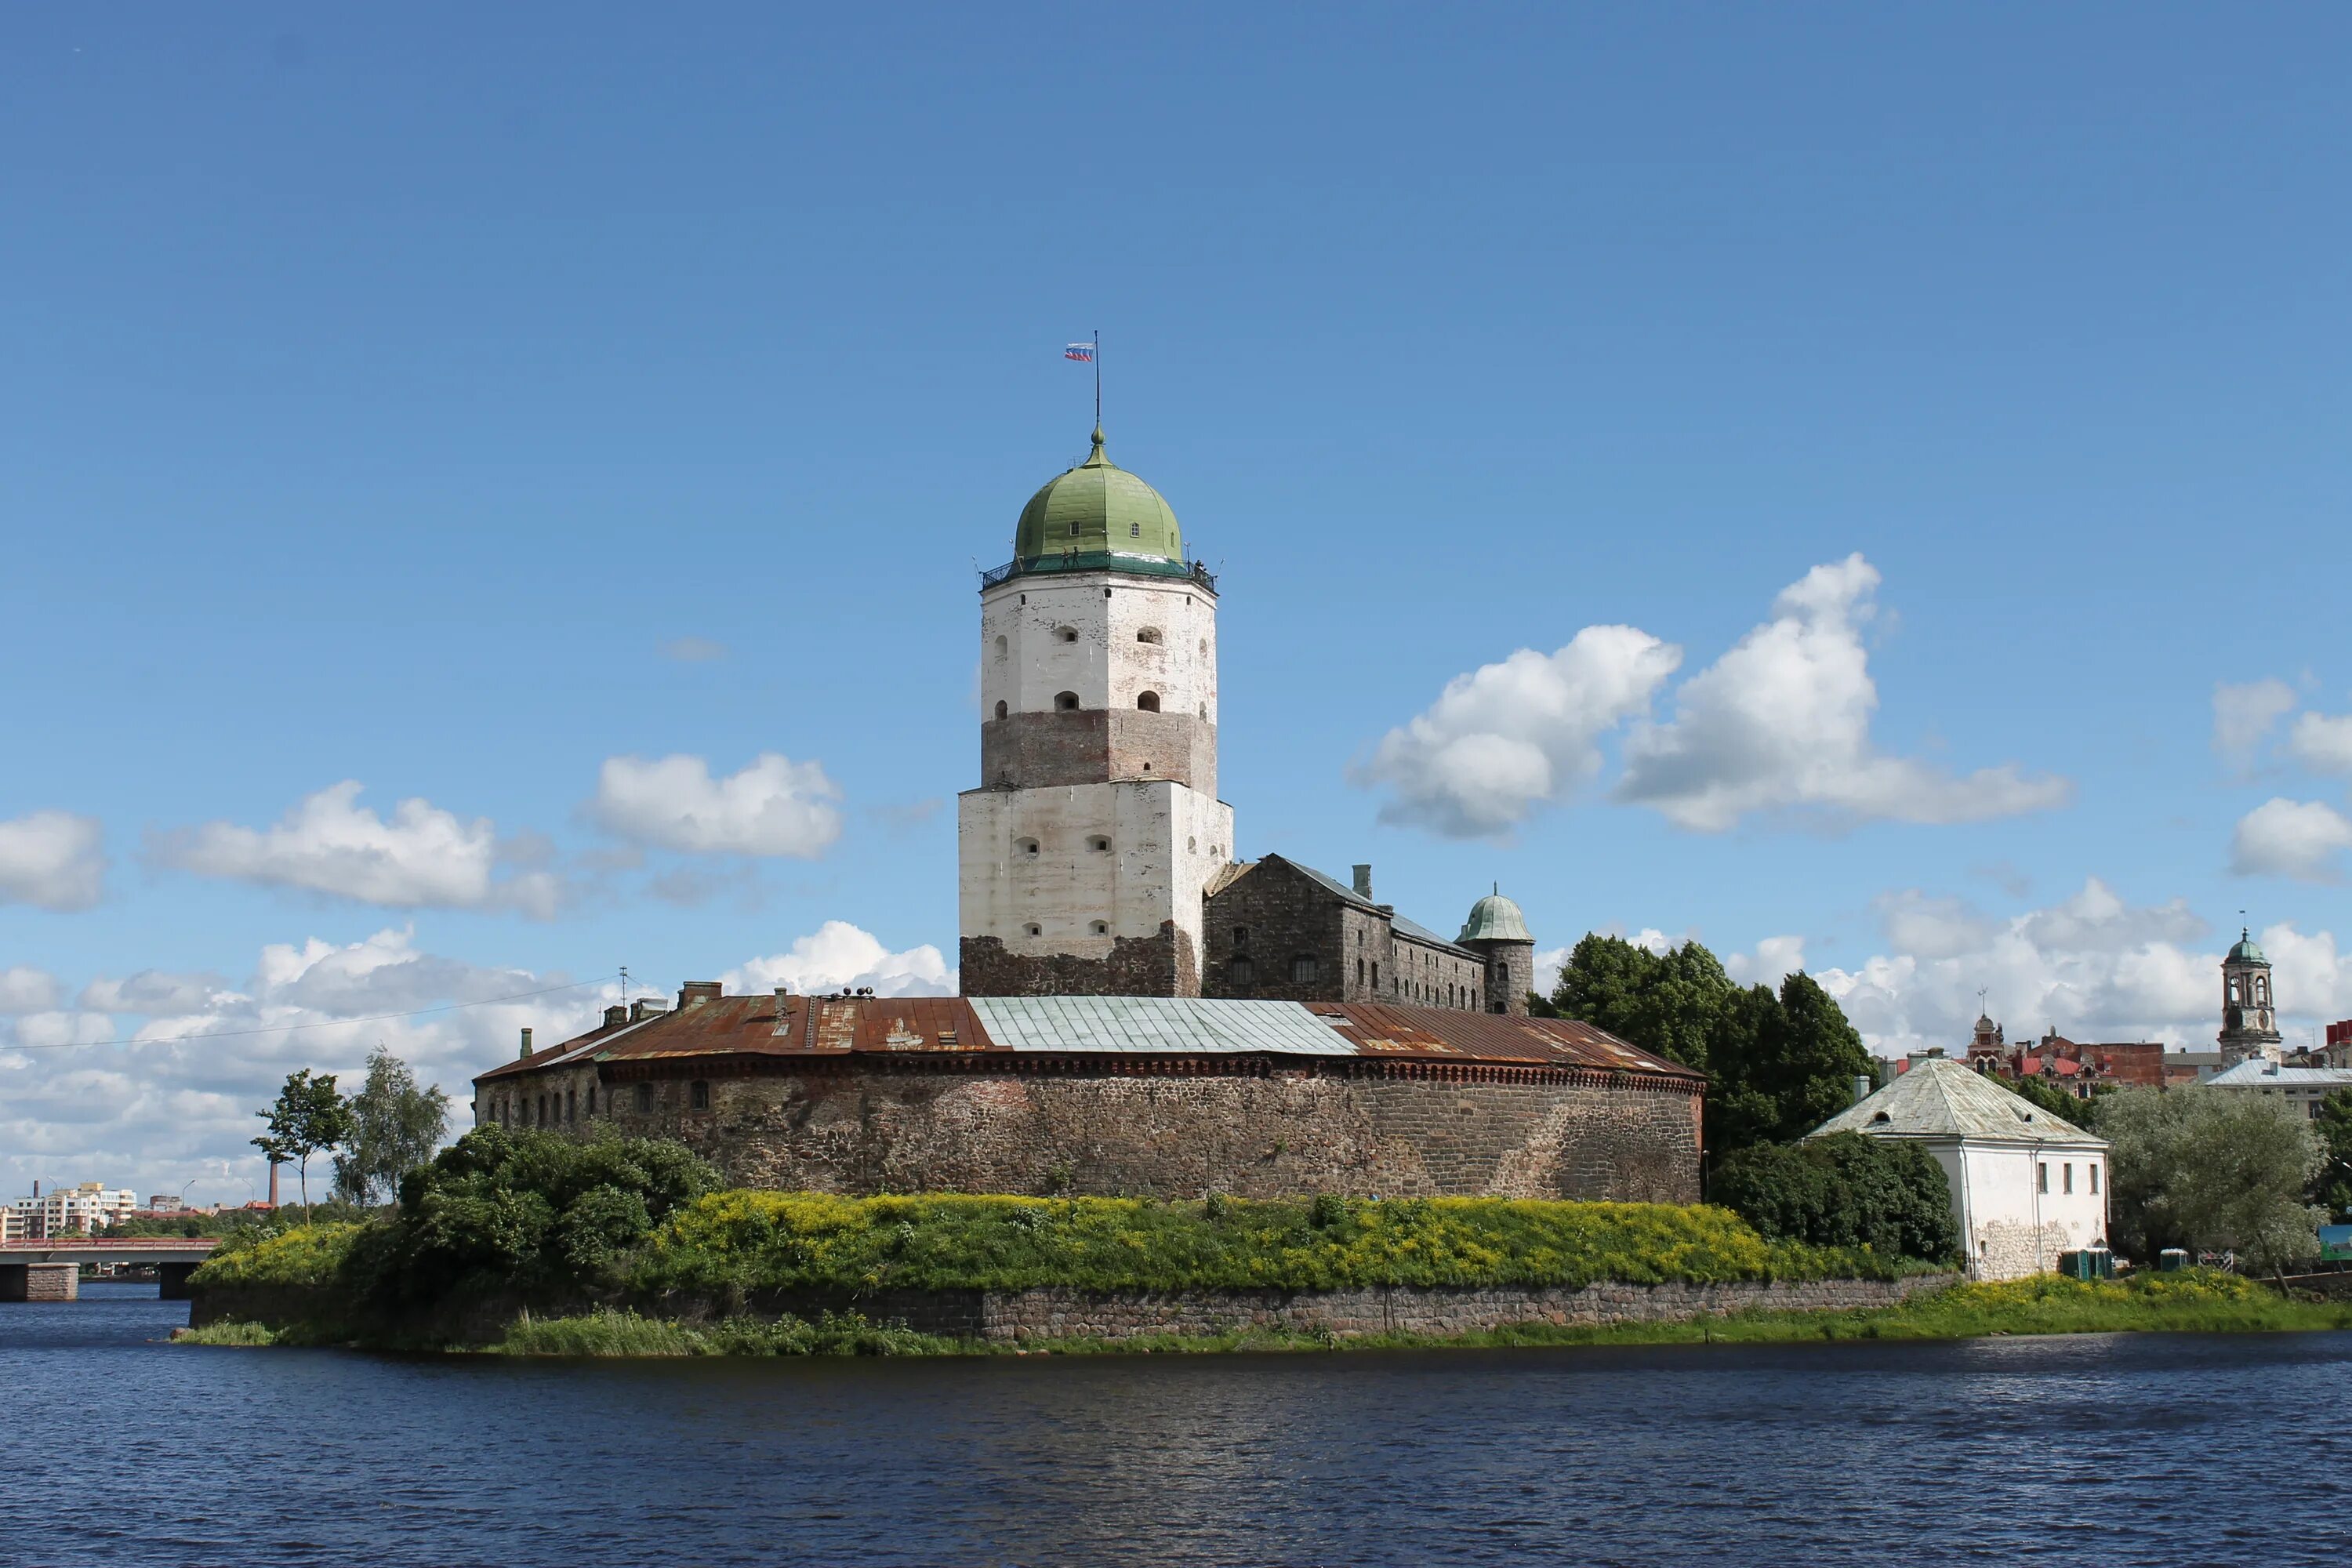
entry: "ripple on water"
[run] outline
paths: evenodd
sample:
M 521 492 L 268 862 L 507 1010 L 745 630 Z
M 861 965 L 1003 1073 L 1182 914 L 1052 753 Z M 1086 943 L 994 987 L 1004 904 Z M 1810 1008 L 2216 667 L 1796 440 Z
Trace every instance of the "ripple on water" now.
M 0 1382 L 14 1402 L 10 1461 L 0 1472 L 0 1563 L 26 1551 L 21 1521 L 38 1521 L 37 1563 L 597 1565 L 610 1563 L 1044 1564 L 1785 1563 L 2005 1563 L 2033 1557 L 2125 1563 L 2334 1563 L 2342 1553 L 2320 1523 L 2343 1514 L 2351 1485 L 2309 1454 L 2315 1412 L 2343 1409 L 2352 1393 L 2352 1335 L 2116 1336 L 1914 1344 L 951 1362 L 526 1363 L 173 1348 L 161 1342 L 186 1310 L 133 1288 L 97 1287 L 78 1305 L 0 1307 Z M 120 1485 L 90 1486 L 90 1456 L 103 1456 Z M 2222 1484 L 2272 1464 L 2276 1485 Z

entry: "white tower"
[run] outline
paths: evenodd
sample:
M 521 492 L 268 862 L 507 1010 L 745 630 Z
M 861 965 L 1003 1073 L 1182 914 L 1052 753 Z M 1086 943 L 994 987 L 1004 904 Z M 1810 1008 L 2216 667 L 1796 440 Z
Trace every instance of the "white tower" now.
M 2251 940 L 2250 931 L 2242 929 L 2241 940 L 2229 950 L 2222 965 L 2223 987 L 2222 1027 L 2217 1037 L 2227 1067 L 2254 1056 L 2275 1062 L 2283 1056 L 2283 1038 L 2277 1027 L 2270 963 L 2260 946 Z
M 1200 994 L 1202 896 L 1233 853 L 1233 812 L 1216 798 L 1215 581 L 1185 556 L 1176 518 L 1156 489 L 1108 461 L 1097 428 L 1090 458 L 1043 487 L 1022 511 L 1013 562 L 984 575 L 982 589 L 982 784 L 959 800 L 961 967 L 966 994 Z

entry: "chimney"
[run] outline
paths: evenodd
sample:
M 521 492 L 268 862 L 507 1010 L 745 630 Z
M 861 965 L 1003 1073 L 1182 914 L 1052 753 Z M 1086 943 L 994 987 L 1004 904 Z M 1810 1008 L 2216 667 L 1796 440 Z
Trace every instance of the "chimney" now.
M 1372 867 L 1366 862 L 1353 865 L 1353 890 L 1357 896 L 1370 901 L 1372 897 L 1371 874 Z
M 604 1026 L 609 1028 L 619 1026 L 627 1021 L 628 1009 L 625 1005 L 615 1005 L 604 1009 Z
M 40 1195 L 40 1183 L 37 1178 L 32 1184 L 32 1197 L 37 1200 Z
M 716 981 L 686 982 L 679 994 L 678 1005 L 682 1009 L 702 1001 L 719 999 L 723 993 L 722 984 Z
M 520 1030 L 520 1058 L 528 1058 L 532 1052 L 532 1043 L 533 1032 L 530 1026 L 523 1026 Z
M 1872 1091 L 1872 1080 L 1868 1076 L 1857 1074 L 1853 1078 L 1853 1103 L 1860 1104 Z
M 279 1162 L 272 1161 L 269 1164 L 268 1170 L 268 1202 L 274 1210 L 279 1205 Z
M 780 984 L 773 987 L 774 1005 L 774 1020 L 772 1034 L 779 1037 L 786 1034 L 788 1029 L 788 1005 L 789 986 Z

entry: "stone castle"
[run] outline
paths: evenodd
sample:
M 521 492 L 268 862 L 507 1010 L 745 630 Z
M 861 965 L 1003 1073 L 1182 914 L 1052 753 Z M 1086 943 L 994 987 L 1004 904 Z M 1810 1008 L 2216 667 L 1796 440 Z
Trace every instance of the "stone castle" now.
M 1702 1078 L 1579 1022 L 1528 1017 L 1536 943 L 1517 904 L 1494 889 L 1450 941 L 1376 901 L 1367 864 L 1346 883 L 1280 855 L 1236 858 L 1234 809 L 1217 797 L 1216 579 L 1186 554 L 1175 513 L 1156 489 L 1108 460 L 1099 428 L 1089 457 L 1041 488 L 1019 515 L 1013 560 L 981 580 L 982 782 L 959 801 L 960 998 L 723 994 L 716 982 L 688 984 L 674 1007 L 637 1000 L 571 1041 L 511 1060 L 476 1079 L 477 1122 L 587 1132 L 601 1125 L 681 1138 L 744 1184 L 845 1192 L 948 1190 L 1026 1193 L 1466 1194 L 1692 1201 L 1697 1197 Z

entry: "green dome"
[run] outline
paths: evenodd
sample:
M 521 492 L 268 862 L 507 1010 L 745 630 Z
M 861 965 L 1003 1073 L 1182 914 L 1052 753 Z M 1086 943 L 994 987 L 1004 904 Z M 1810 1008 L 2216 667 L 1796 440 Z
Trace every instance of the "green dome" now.
M 2228 962 L 2247 962 L 2267 963 L 2267 960 L 2261 947 L 2251 940 L 2249 931 L 2242 927 L 2242 936 L 2239 942 L 2230 949 L 2227 957 Z
M 1461 942 L 1486 940 L 1532 942 L 1534 939 L 1527 928 L 1521 910 L 1512 900 L 1499 895 L 1498 889 L 1496 893 L 1476 900 L 1457 939 Z
M 1015 531 L 1014 566 L 1019 572 L 1106 568 L 1163 574 L 1188 573 L 1178 520 L 1160 494 L 1142 479 L 1108 461 L 1100 428 L 1095 429 L 1090 458 L 1041 487 L 1023 510 Z

